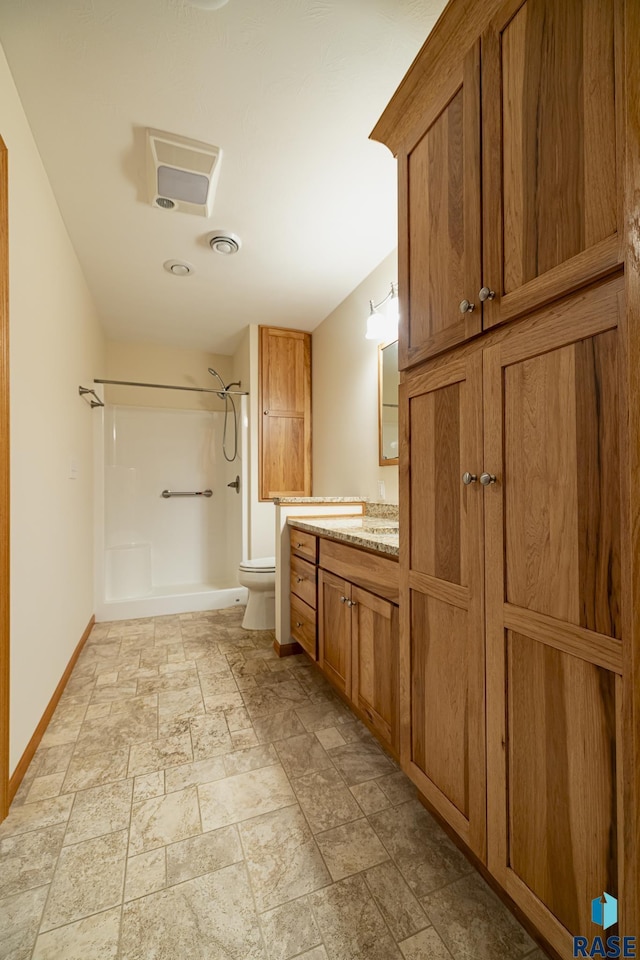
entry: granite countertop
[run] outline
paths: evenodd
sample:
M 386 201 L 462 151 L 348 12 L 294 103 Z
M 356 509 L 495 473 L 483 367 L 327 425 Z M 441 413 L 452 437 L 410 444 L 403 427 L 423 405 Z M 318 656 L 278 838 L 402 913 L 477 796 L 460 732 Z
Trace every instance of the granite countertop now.
M 399 556 L 399 542 L 398 521 L 368 516 L 356 517 L 332 517 L 303 518 L 297 517 L 288 519 L 289 525 L 320 536 L 324 536 L 395 557 Z
M 299 504 L 330 503 L 365 503 L 368 499 L 364 497 L 345 497 L 330 496 L 326 497 L 274 497 L 273 501 L 276 505 Z

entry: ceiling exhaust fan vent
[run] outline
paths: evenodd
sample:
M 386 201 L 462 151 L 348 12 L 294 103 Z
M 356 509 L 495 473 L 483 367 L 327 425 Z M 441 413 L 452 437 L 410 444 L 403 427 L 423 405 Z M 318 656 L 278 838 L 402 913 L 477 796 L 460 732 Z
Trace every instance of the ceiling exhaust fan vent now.
M 152 129 L 147 129 L 147 177 L 150 203 L 158 208 L 208 217 L 212 214 L 222 155 L 221 149 L 213 145 Z
M 236 253 L 241 249 L 242 243 L 240 237 L 233 233 L 221 230 L 217 230 L 208 236 L 209 245 L 213 251 L 222 255 L 231 255 Z

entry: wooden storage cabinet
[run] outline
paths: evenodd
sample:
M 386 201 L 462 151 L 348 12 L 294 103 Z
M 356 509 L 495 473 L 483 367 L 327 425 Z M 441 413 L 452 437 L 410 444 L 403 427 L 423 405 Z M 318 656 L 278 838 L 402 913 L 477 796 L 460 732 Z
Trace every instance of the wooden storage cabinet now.
M 623 61 L 621 0 L 598 3 L 588 0 L 490 0 L 468 15 L 469 29 L 463 32 L 465 45 L 450 50 L 443 76 L 414 90 L 411 104 L 403 103 L 403 86 L 386 111 L 397 118 L 397 132 L 385 116 L 371 135 L 390 146 L 399 161 L 399 289 L 402 307 L 399 350 L 400 369 L 406 369 L 500 323 L 526 313 L 611 272 L 622 262 L 621 234 Z
M 292 528 L 290 532 L 291 559 L 290 572 L 290 617 L 292 638 L 300 644 L 308 655 L 314 660 L 318 660 L 316 611 L 317 603 L 317 536 Z
M 322 569 L 319 572 L 319 665 L 328 678 L 345 694 L 350 697 L 351 693 L 351 588 L 349 583 Z
M 311 338 L 309 333 L 281 328 L 260 327 L 260 366 L 259 389 L 260 499 L 268 500 L 278 496 L 311 496 Z

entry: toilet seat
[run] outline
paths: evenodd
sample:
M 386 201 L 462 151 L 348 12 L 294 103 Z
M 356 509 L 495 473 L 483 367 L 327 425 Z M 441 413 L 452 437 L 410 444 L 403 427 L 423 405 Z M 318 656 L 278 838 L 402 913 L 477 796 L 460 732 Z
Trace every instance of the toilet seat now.
M 275 557 L 267 557 L 251 560 L 242 561 L 239 565 L 239 570 L 252 573 L 258 573 L 262 572 L 267 573 L 275 573 Z

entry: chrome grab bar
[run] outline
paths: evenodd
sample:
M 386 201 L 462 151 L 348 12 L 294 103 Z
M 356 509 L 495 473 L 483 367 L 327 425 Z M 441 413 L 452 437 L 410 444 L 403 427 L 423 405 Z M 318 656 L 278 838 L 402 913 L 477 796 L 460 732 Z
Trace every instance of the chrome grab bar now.
M 166 499 L 174 497 L 203 497 L 210 498 L 213 494 L 211 489 L 207 489 L 203 491 L 185 492 L 177 492 L 166 489 L 162 491 L 161 496 Z

